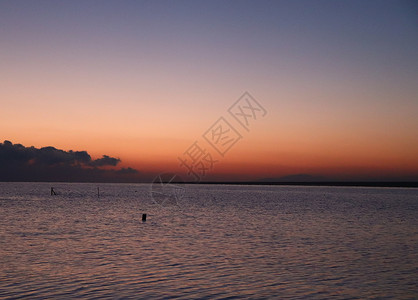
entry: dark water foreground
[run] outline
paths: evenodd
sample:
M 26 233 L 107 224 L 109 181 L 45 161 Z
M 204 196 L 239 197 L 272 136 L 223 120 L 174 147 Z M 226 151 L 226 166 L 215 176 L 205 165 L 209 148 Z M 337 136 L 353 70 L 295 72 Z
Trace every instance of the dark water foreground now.
M 166 299 L 174 297 L 182 299 L 204 298 L 208 299 L 261 298 L 359 299 L 374 298 L 413 299 L 418 296 L 417 275 L 418 271 L 418 189 L 383 188 L 192 185 L 185 187 L 177 206 L 168 204 L 162 208 L 150 199 L 150 185 L 100 184 L 100 198 L 97 198 L 97 184 L 53 184 L 57 196 L 50 196 L 51 184 L 27 183 L 0 183 L 0 298 L 50 298 Z M 140 222 L 143 211 L 148 214 L 146 223 Z

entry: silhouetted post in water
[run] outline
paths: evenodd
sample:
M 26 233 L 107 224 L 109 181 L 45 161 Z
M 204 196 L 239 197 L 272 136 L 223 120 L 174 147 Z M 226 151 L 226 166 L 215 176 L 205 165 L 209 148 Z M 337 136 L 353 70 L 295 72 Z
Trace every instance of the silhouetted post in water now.
M 99 191 L 99 187 L 97 187 L 97 196 L 100 197 Z
M 145 222 L 146 220 L 147 214 L 142 214 L 142 221 Z
M 56 195 L 56 192 L 55 192 L 53 187 L 51 187 L 51 195 Z

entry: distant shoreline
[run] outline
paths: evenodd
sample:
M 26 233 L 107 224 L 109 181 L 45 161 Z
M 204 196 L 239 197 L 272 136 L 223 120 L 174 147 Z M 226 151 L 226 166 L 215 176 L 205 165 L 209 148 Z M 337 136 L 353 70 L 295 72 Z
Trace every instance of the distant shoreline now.
M 329 181 L 307 182 L 270 182 L 250 181 L 246 182 L 242 181 L 227 181 L 221 182 L 209 181 L 207 182 L 170 182 L 173 184 L 189 184 L 194 185 L 198 184 L 217 185 L 249 185 L 272 186 L 319 186 L 342 187 L 391 187 L 414 188 L 418 188 L 418 181 L 407 181 L 403 182 L 391 181 L 379 181 L 373 182 L 353 181 L 341 182 Z M 84 181 L 0 181 L 0 183 L 48 183 L 52 184 L 67 183 L 74 183 L 97 184 L 152 184 L 152 182 L 135 182 L 131 181 L 123 182 L 114 182 L 108 181 L 104 182 Z
M 318 182 L 258 182 L 201 182 L 197 183 L 193 182 L 184 182 L 184 184 L 209 184 L 232 185 L 267 185 L 290 186 L 330 186 L 353 187 L 397 187 L 414 188 L 418 188 L 418 182 L 363 182 L 359 181 L 347 182 L 334 182 L 330 181 Z

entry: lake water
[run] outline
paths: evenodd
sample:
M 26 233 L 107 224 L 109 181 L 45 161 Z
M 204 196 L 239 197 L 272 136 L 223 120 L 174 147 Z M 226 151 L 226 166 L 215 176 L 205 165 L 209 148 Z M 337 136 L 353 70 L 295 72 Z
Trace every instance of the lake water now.
M 150 195 L 151 186 L 147 184 L 122 184 L 0 183 L 0 298 L 121 299 L 234 299 L 245 298 L 268 299 L 274 298 L 345 299 L 384 298 L 413 299 L 418 297 L 418 190 L 394 188 L 313 187 L 222 185 L 185 185 L 177 203 L 153 201 Z M 147 222 L 141 222 L 141 213 L 147 213 Z M 58 193 L 55 197 L 50 195 L 50 186 Z M 96 195 L 100 186 L 100 198 Z

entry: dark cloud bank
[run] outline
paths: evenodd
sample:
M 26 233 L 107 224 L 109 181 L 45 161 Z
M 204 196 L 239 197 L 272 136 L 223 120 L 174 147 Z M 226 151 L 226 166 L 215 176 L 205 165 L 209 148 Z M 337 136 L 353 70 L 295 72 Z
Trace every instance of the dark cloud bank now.
M 122 160 L 105 155 L 101 158 L 93 160 L 87 151 L 66 151 L 50 147 L 44 147 L 39 149 L 34 147 L 26 147 L 20 144 L 14 144 L 9 141 L 4 141 L 0 146 L 0 181 L 49 181 L 104 182 L 138 182 L 144 179 L 142 174 L 135 169 L 131 168 L 115 168 Z

